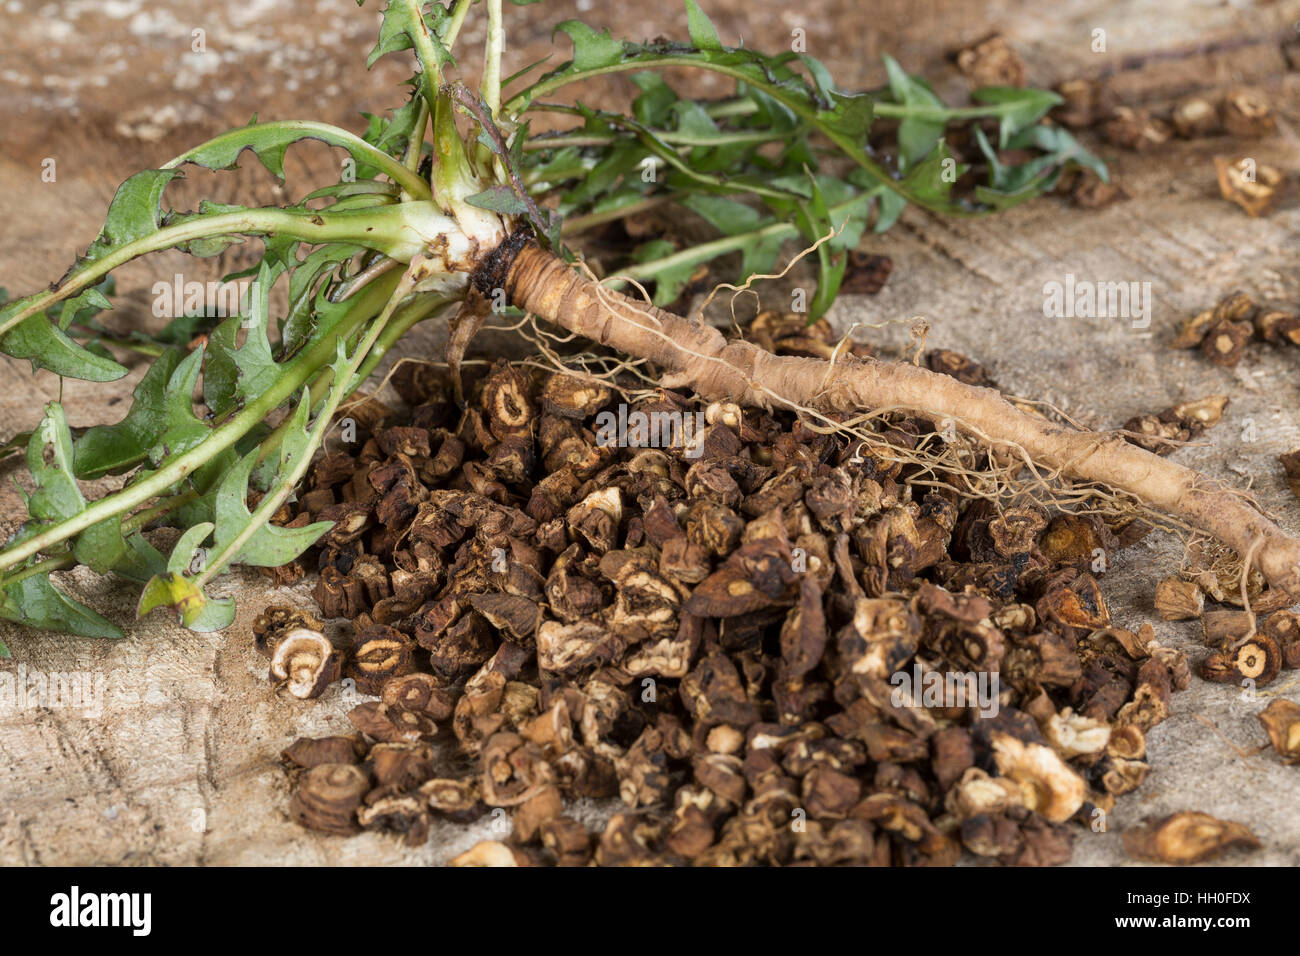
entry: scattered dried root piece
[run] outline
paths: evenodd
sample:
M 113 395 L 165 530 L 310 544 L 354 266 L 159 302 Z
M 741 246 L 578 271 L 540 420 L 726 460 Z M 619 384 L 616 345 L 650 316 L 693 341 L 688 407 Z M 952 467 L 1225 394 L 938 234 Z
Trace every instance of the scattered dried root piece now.
M 1058 189 L 1067 191 L 1074 206 L 1085 209 L 1100 209 L 1131 198 L 1125 187 L 1113 178 L 1104 182 L 1097 173 L 1090 169 L 1074 170 L 1074 175 L 1069 179 L 1063 179 Z
M 1253 334 L 1253 327 L 1249 322 L 1240 321 L 1219 320 L 1212 325 L 1200 345 L 1201 352 L 1211 363 L 1224 367 L 1233 367 L 1239 363 Z
M 1201 675 L 1206 680 L 1222 683 L 1240 683 L 1247 680 L 1253 681 L 1255 686 L 1263 686 L 1276 678 L 1282 667 L 1281 652 L 1276 641 L 1266 635 L 1258 633 L 1234 649 L 1228 648 L 1211 652 L 1201 665 Z
M 1143 152 L 1162 146 L 1171 138 L 1172 131 L 1168 123 L 1152 116 L 1145 110 L 1121 106 L 1115 108 L 1103 128 L 1104 135 L 1111 143 L 1134 151 Z
M 1076 78 L 1064 81 L 1056 87 L 1056 91 L 1064 100 L 1063 104 L 1052 110 L 1052 118 L 1069 128 L 1085 128 L 1093 125 L 1104 112 L 1102 103 L 1105 95 L 1099 84 L 1088 79 Z
M 450 861 L 452 867 L 509 867 L 532 866 L 532 861 L 524 851 L 499 841 L 482 841 Z
M 1186 320 L 1176 337 L 1170 342 L 1170 347 L 1178 349 L 1200 348 L 1205 355 L 1218 365 L 1234 365 L 1240 359 L 1242 351 L 1254 332 L 1250 319 L 1256 311 L 1256 306 L 1251 297 L 1243 292 L 1234 292 L 1222 299 L 1217 305 Z
M 322 764 L 358 764 L 364 753 L 363 741 L 360 733 L 348 736 L 332 736 L 316 739 L 300 737 L 281 753 L 281 759 L 286 765 L 309 770 Z
M 1203 641 L 1207 647 L 1231 648 L 1254 633 L 1256 629 L 1256 616 L 1251 612 L 1224 609 L 1206 612 L 1202 617 Z
M 1264 634 L 1277 642 L 1283 656 L 1283 667 L 1289 669 L 1300 668 L 1300 616 L 1289 610 L 1281 610 L 1271 615 L 1260 628 Z
M 306 611 L 283 605 L 269 605 L 254 621 L 252 627 L 255 647 L 259 653 L 268 658 L 273 656 L 277 645 L 283 636 L 297 629 L 304 629 L 314 632 L 323 632 L 323 622 Z
M 1212 395 L 1202 399 L 1179 403 L 1158 413 L 1139 416 L 1129 419 L 1123 427 L 1130 441 L 1156 454 L 1164 455 L 1173 451 L 1180 444 L 1191 440 L 1220 421 L 1228 401 L 1227 395 Z
M 1272 308 L 1261 308 L 1256 314 L 1253 321 L 1256 337 L 1274 345 L 1300 345 L 1300 317 L 1293 312 Z
M 1189 620 L 1201 617 L 1204 607 L 1205 594 L 1196 583 L 1171 577 L 1158 582 L 1154 600 L 1155 609 L 1162 620 L 1169 621 Z
M 340 676 L 341 658 L 327 637 L 318 630 L 296 627 L 281 635 L 275 644 L 270 667 L 270 679 L 283 684 L 291 695 L 300 699 L 310 699 L 318 696 Z
M 1207 136 L 1217 131 L 1220 126 L 1219 112 L 1211 101 L 1199 96 L 1192 96 L 1184 99 L 1175 105 L 1171 114 L 1171 121 L 1178 135 L 1183 138 L 1190 139 Z
M 370 787 L 370 781 L 366 773 L 354 764 L 325 763 L 316 766 L 307 772 L 299 782 L 290 803 L 290 816 L 301 825 L 324 832 L 345 835 L 359 831 L 356 813 Z
M 1300 498 L 1300 450 L 1279 455 L 1278 459 L 1284 469 L 1288 486 L 1295 497 Z
M 1272 209 L 1285 191 L 1286 179 L 1283 173 L 1273 166 L 1258 163 L 1250 157 L 1214 157 L 1218 182 L 1222 197 L 1240 206 L 1250 217 L 1259 217 Z
M 1002 35 L 995 33 L 957 52 L 954 58 L 957 67 L 968 79 L 973 89 L 1004 86 L 1013 87 L 1023 87 L 1026 81 L 1026 69 L 1023 60 Z
M 1132 858 L 1145 861 L 1178 864 L 1192 864 L 1216 857 L 1232 848 L 1258 849 L 1261 843 L 1247 827 L 1240 823 L 1220 820 L 1208 814 L 1194 811 L 1181 811 L 1158 820 L 1149 818 L 1142 824 L 1124 831 L 1122 841 L 1126 852 Z
M 1120 435 L 1079 430 L 1022 412 L 992 390 L 975 388 L 914 365 L 845 356 L 835 362 L 773 355 L 743 341 L 728 342 L 717 329 L 638 302 L 602 287 L 572 270 L 564 261 L 529 240 L 514 257 L 497 257 L 491 266 L 473 277 L 481 289 L 505 288 L 514 303 L 526 311 L 628 355 L 652 361 L 664 371 L 660 383 L 667 388 L 690 387 L 705 398 L 767 408 L 782 405 L 853 415 L 865 409 L 906 408 L 935 424 L 950 422 L 998 451 L 1016 455 L 1080 481 L 1099 483 L 1201 530 L 1252 560 L 1274 587 L 1300 598 L 1300 543 L 1269 520 L 1248 499 L 1183 466 L 1158 457 L 1124 440 Z
M 1265 710 L 1258 714 L 1257 718 L 1268 734 L 1271 743 L 1274 749 L 1287 765 L 1300 763 L 1300 705 L 1285 699 L 1279 698 L 1273 700 Z
M 1229 134 L 1235 137 L 1254 138 L 1262 137 L 1276 130 L 1276 121 L 1269 103 L 1259 91 L 1245 88 L 1229 91 L 1222 101 L 1220 111 L 1223 125 Z

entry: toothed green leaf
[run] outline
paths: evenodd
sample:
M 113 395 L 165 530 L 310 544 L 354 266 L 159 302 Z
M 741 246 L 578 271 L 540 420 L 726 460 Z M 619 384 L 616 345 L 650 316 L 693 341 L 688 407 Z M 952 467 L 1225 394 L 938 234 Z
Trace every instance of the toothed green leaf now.
M 193 397 L 206 349 L 201 346 L 181 361 L 171 375 L 163 394 L 162 403 L 161 428 L 154 431 L 152 444 L 146 449 L 149 460 L 155 468 L 171 456 L 181 454 L 203 441 L 211 432 L 210 426 L 193 413 Z
M 155 609 L 168 608 L 176 612 L 181 625 L 196 632 L 209 632 L 223 629 L 233 622 L 236 608 L 233 598 L 212 599 L 206 596 L 201 589 L 181 573 L 167 572 L 151 578 L 143 590 L 137 608 L 137 618 L 142 618 Z
M 166 413 L 165 395 L 167 384 L 185 354 L 182 350 L 172 347 L 156 358 L 133 392 L 133 402 L 125 417 L 116 424 L 93 426 L 74 442 L 74 465 L 77 476 L 84 479 L 93 479 L 108 474 L 120 474 L 146 459 L 147 452 L 163 431 Z
M 86 258 L 92 260 L 100 258 L 110 250 L 155 232 L 161 227 L 161 198 L 167 185 L 182 174 L 176 169 L 145 170 L 131 176 L 120 185 L 110 205 L 103 228 L 99 236 L 86 251 Z
M 439 3 L 427 4 L 428 10 L 421 10 L 426 5 L 419 0 L 391 0 L 383 11 L 378 41 L 366 59 L 367 68 L 371 68 L 378 59 L 387 54 L 413 48 L 426 73 L 431 76 L 456 64 L 442 40 L 450 20 L 447 9 Z M 436 92 L 430 84 L 426 91 L 429 96 Z
M 88 637 L 109 638 L 122 638 L 125 634 L 120 628 L 93 610 L 70 598 L 51 583 L 46 574 L 35 574 L 4 586 L 0 593 L 0 616 L 36 628 Z
M 905 116 L 897 130 L 900 158 L 900 169 L 906 171 L 929 154 L 946 129 L 946 122 L 941 116 L 934 118 L 923 114 Z M 883 56 L 888 76 L 891 94 L 894 100 L 902 105 L 920 110 L 933 110 L 941 113 L 946 107 L 923 80 L 908 75 L 893 57 Z
M 0 339 L 0 350 L 13 357 L 30 360 L 33 371 L 43 368 L 62 376 L 95 382 L 113 381 L 127 375 L 127 369 L 111 359 L 89 352 L 71 339 L 44 315 L 34 314 L 23 320 Z M 27 300 L 16 300 L 14 305 L 19 306 Z
M 317 522 L 301 528 L 284 528 L 270 524 L 262 525 L 240 548 L 232 563 L 256 566 L 277 567 L 291 561 L 313 544 L 333 525 L 329 522 Z M 250 477 L 258 454 L 255 449 L 243 457 L 222 481 L 215 498 L 215 541 L 212 553 L 221 554 L 248 525 L 252 516 L 246 502 Z
M 988 87 L 974 91 L 971 98 L 977 102 L 1001 106 L 999 133 L 999 146 L 1005 150 L 1012 136 L 1033 125 L 1043 118 L 1052 107 L 1064 101 L 1060 96 L 1052 92 L 1030 88 L 1008 87 Z
M 597 32 L 579 20 L 571 19 L 559 23 L 553 32 L 562 32 L 568 35 L 574 44 L 574 53 L 571 61 L 547 77 L 556 76 L 569 72 L 575 73 L 598 69 L 617 63 L 622 59 L 625 44 L 612 38 L 608 30 Z
M 255 281 L 250 286 L 240 314 L 230 316 L 213 330 L 208 339 L 208 357 L 203 376 L 204 402 L 218 417 L 269 389 L 281 372 L 274 358 L 268 334 L 270 293 L 278 270 L 264 261 Z M 236 343 L 241 330 L 245 334 L 242 344 Z
M 721 51 L 723 48 L 715 27 L 711 21 L 695 0 L 685 0 L 687 16 L 688 30 L 692 43 L 697 48 L 703 50 Z

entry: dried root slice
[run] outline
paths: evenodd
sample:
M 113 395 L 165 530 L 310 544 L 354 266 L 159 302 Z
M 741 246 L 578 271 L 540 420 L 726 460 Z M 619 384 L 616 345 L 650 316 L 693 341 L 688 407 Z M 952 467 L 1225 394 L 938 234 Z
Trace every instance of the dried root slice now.
M 284 683 L 289 693 L 298 699 L 310 699 L 318 696 L 339 677 L 341 666 L 340 657 L 330 641 L 320 631 L 297 627 L 281 636 L 275 646 L 270 667 L 271 680 Z
M 1214 157 L 1221 196 L 1240 206 L 1252 218 L 1263 215 L 1272 210 L 1286 190 L 1286 180 L 1284 174 L 1272 165 L 1256 164 L 1250 157 Z
M 992 736 L 995 762 L 1001 774 L 1020 785 L 1022 804 L 1036 811 L 1049 821 L 1062 822 L 1074 815 L 1083 804 L 1088 787 L 1081 776 L 1066 763 L 1056 751 L 1042 744 L 1022 742 L 1009 734 L 995 732 Z
M 1246 826 L 1236 822 L 1220 820 L 1208 814 L 1192 811 L 1182 811 L 1157 820 L 1149 819 L 1139 826 L 1127 829 L 1123 834 L 1122 840 L 1126 853 L 1135 859 L 1152 862 L 1179 864 L 1192 864 L 1216 857 L 1233 848 L 1257 849 L 1261 843 Z
M 298 823 L 309 828 L 332 834 L 351 834 L 359 829 L 356 813 L 370 787 L 370 781 L 366 773 L 354 764 L 327 764 L 317 765 L 305 774 L 294 793 L 290 803 L 290 815 Z
M 1283 667 L 1287 669 L 1300 668 L 1300 615 L 1288 610 L 1281 610 L 1270 616 L 1261 628 L 1263 634 L 1277 642 L 1283 658 Z
M 1277 456 L 1279 461 L 1283 465 L 1289 489 L 1295 497 L 1300 498 L 1300 451 L 1295 451 Z
M 1253 612 L 1230 610 L 1216 610 L 1205 613 L 1201 619 L 1204 644 L 1213 647 L 1226 647 L 1235 645 L 1252 634 L 1256 628 L 1256 620 Z
M 252 627 L 255 646 L 259 653 L 269 658 L 273 655 L 280 638 L 292 631 L 299 628 L 322 633 L 324 625 L 319 619 L 303 610 L 283 605 L 269 605 L 254 621 Z
M 1204 594 L 1196 583 L 1171 577 L 1163 580 L 1157 585 L 1154 601 L 1156 611 L 1162 620 L 1169 621 L 1187 620 L 1201 617 L 1204 607 Z
M 1281 670 L 1282 656 L 1276 641 L 1264 634 L 1257 634 L 1236 648 L 1213 651 L 1201 665 L 1201 674 L 1206 680 L 1223 683 L 1240 683 L 1246 680 L 1254 681 L 1255 686 L 1262 686 L 1272 681 Z
M 469 850 L 452 859 L 449 864 L 454 867 L 516 867 L 533 865 L 525 853 L 499 841 L 481 841 Z
M 1254 138 L 1266 135 L 1276 130 L 1276 121 L 1271 106 L 1265 97 L 1257 90 L 1246 88 L 1239 88 L 1229 92 L 1223 99 L 1220 110 L 1223 124 L 1229 134 L 1243 138 Z
M 1268 734 L 1272 746 L 1285 763 L 1290 764 L 1300 763 L 1300 705 L 1285 699 L 1279 698 L 1272 701 L 1266 709 L 1256 716 Z
M 720 400 L 767 408 L 779 405 L 853 414 L 865 409 L 906 408 L 937 424 L 947 421 L 1001 453 L 1017 455 L 1078 481 L 1098 483 L 1201 530 L 1252 560 L 1272 586 L 1300 598 L 1300 542 L 1280 529 L 1246 498 L 1185 467 L 1129 443 L 1119 433 L 1099 433 L 1072 428 L 1023 412 L 992 390 L 974 387 L 918 366 L 842 356 L 837 362 L 774 355 L 744 341 L 728 342 L 717 329 L 629 299 L 577 274 L 562 260 L 529 241 L 514 258 L 500 257 L 473 278 L 480 289 L 505 288 L 516 305 L 550 322 L 629 355 L 650 360 L 665 371 L 660 381 L 667 388 L 690 387 L 708 401 Z
M 281 760 L 287 765 L 310 770 L 322 764 L 359 764 L 364 752 L 364 746 L 360 734 L 347 736 L 332 736 L 314 739 L 301 737 L 281 753 Z

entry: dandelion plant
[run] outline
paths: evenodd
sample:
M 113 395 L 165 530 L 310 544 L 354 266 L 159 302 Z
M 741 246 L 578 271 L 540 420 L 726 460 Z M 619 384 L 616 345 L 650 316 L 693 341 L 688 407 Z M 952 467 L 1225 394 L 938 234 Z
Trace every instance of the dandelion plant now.
M 813 56 L 725 46 L 696 0 L 686 0 L 687 40 L 633 43 L 573 19 L 556 26 L 572 42 L 572 56 L 548 71 L 544 62 L 502 78 L 503 3 L 481 0 L 488 26 L 481 85 L 473 91 L 457 78 L 457 40 L 472 1 L 389 0 L 369 63 L 410 49 L 418 65 L 407 102 L 358 134 L 317 121 L 253 121 L 127 179 L 115 193 L 99 236 L 50 288 L 0 305 L 0 350 L 61 376 L 105 383 L 126 375 L 124 348 L 152 358 L 124 419 L 74 429 L 57 401 L 11 451 L 25 456 L 35 490 L 25 496 L 26 519 L 0 552 L 0 615 L 32 626 L 97 637 L 121 637 L 120 627 L 61 591 L 50 574 L 80 565 L 140 582 L 139 615 L 169 607 L 185 627 L 210 632 L 233 621 L 234 600 L 212 596 L 209 585 L 234 565 L 273 567 L 291 562 L 330 528 L 326 522 L 286 529 L 269 520 L 295 492 L 335 413 L 412 325 L 474 308 L 474 295 L 504 292 L 512 304 L 657 364 L 664 384 L 762 404 L 900 405 L 952 420 L 1082 478 L 1110 482 L 1169 510 L 1181 508 L 1160 482 L 1193 483 L 1168 461 L 1137 485 L 1115 472 L 1141 449 L 1107 447 L 1105 456 L 1075 454 L 1092 436 L 1033 421 L 1000 400 L 915 368 L 904 374 L 883 365 L 815 362 L 738 353 L 711 329 L 621 296 L 573 271 L 570 265 L 585 231 L 651 207 L 690 210 L 716 229 L 716 237 L 694 247 L 653 240 L 631 251 L 619 274 L 652 286 L 656 306 L 673 301 L 698 265 L 739 253 L 738 281 L 773 270 L 788 240 L 816 247 L 817 287 L 808 315 L 815 320 L 834 302 L 851 251 L 866 230 L 887 231 L 909 203 L 944 216 L 983 216 L 1045 193 L 1070 163 L 1106 170 L 1065 131 L 1044 119 L 1057 97 L 1031 88 L 977 90 L 968 106 L 950 107 L 887 57 L 888 87 L 872 92 L 847 92 Z M 165 248 L 207 258 L 248 239 L 260 240 L 263 254 L 251 268 L 226 279 L 253 279 L 241 307 L 188 349 L 194 319 L 184 316 L 158 332 L 112 338 L 95 317 L 110 307 L 115 268 Z M 345 152 L 349 176 L 283 207 L 203 203 L 188 212 L 167 205 L 166 190 L 191 165 L 227 171 L 249 150 L 281 180 L 287 148 L 308 138 Z M 1207 501 L 1191 517 L 1234 544 L 1262 537 L 1254 556 L 1270 578 L 1292 580 L 1296 545 L 1261 518 L 1236 535 L 1227 527 L 1241 512 L 1205 516 Z M 563 101 L 565 89 L 578 81 L 625 72 L 639 92 L 623 114 Z M 674 90 L 675 73 L 704 70 L 730 79 L 731 95 L 713 102 L 690 99 Z M 125 476 L 119 490 L 88 501 L 80 483 L 106 475 Z M 152 545 L 148 532 L 166 524 L 182 532 L 167 554 Z M 270 292 L 279 283 L 287 289 L 287 310 L 272 317 Z M 875 122 L 890 128 L 885 145 L 868 143 Z M 958 128 L 968 156 L 956 155 L 947 142 Z M 566 129 L 541 129 L 563 115 Z

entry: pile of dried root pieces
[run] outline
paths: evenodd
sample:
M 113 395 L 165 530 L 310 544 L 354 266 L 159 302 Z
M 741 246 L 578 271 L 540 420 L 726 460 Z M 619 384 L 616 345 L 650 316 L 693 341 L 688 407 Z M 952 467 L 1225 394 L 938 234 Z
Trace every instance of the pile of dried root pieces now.
M 1074 839 L 1105 828 L 1116 797 L 1140 787 L 1148 773 L 1146 733 L 1170 714 L 1171 695 L 1191 678 L 1184 652 L 1155 642 L 1149 623 L 1136 632 L 1113 626 L 1098 578 L 1134 523 L 1009 504 L 971 493 L 989 459 L 973 447 L 958 454 L 932 426 L 895 413 L 866 424 L 870 442 L 789 414 L 695 405 L 664 390 L 627 395 L 597 379 L 498 362 L 474 381 L 462 412 L 438 367 L 406 364 L 392 380 L 412 410 L 397 416 L 372 402 L 355 410 L 358 452 L 335 451 L 315 461 L 309 488 L 278 522 L 335 521 L 315 553 L 321 616 L 351 620 L 349 640 L 327 638 L 321 621 L 297 608 L 268 607 L 254 629 L 281 692 L 312 699 L 341 679 L 366 697 L 348 714 L 356 734 L 297 741 L 282 754 L 293 780 L 290 815 L 304 826 L 336 835 L 385 829 L 421 846 L 438 816 L 465 824 L 493 814 L 496 834 L 452 862 L 470 865 L 952 865 L 964 854 L 1017 866 L 1068 861 Z M 1197 860 L 1232 845 L 1256 845 L 1244 826 L 1179 813 L 1130 833 L 1130 853 Z M 774 350 L 816 354 L 834 347 L 827 328 L 764 314 L 753 328 Z M 594 833 L 565 811 L 583 798 L 620 798 L 622 806 Z M 951 352 L 928 353 L 930 367 L 973 381 L 987 380 L 981 367 Z M 1206 415 L 1169 413 L 1146 430 L 1198 431 Z M 678 430 L 636 433 L 637 412 L 683 423 Z M 622 414 L 629 425 L 618 444 L 603 443 L 600 428 Z M 285 581 L 306 573 L 299 564 L 275 571 Z

